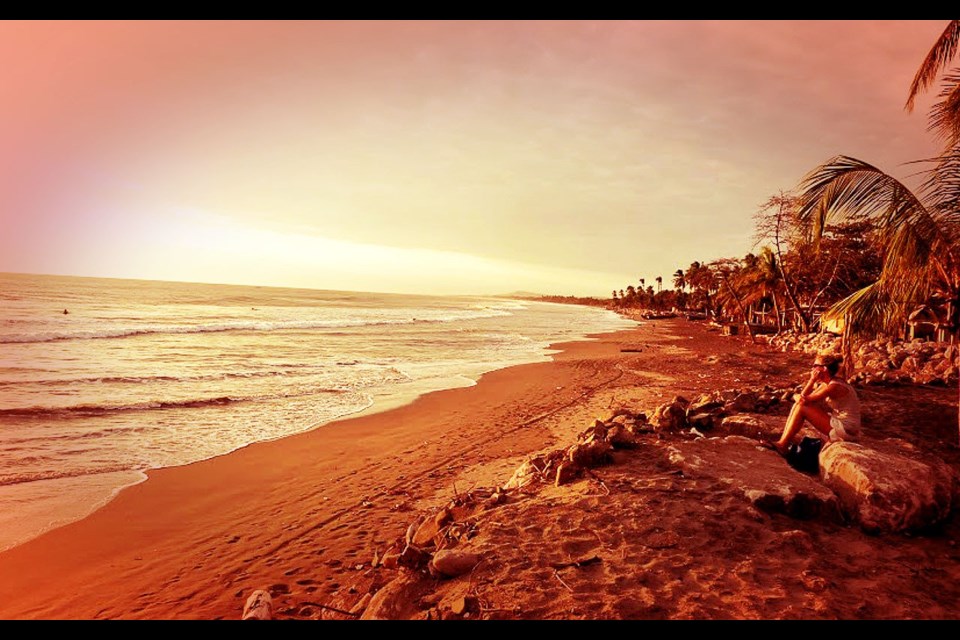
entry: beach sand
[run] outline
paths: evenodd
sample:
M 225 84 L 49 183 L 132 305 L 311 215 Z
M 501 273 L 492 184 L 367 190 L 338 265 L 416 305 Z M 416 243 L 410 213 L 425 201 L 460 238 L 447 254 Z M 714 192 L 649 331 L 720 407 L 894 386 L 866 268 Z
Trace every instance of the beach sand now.
M 253 590 L 270 589 L 276 618 L 352 618 L 327 608 L 347 609 L 394 578 L 398 572 L 372 565 L 421 514 L 477 488 L 502 486 L 531 454 L 567 446 L 597 418 L 623 406 L 647 411 L 679 394 L 689 398 L 711 390 L 794 385 L 808 369 L 810 356 L 775 352 L 742 336 L 722 337 L 702 324 L 679 319 L 649 322 L 637 328 L 561 345 L 552 362 L 521 365 L 485 374 L 476 386 L 430 393 L 400 408 L 342 420 L 303 434 L 251 446 L 209 461 L 149 472 L 147 482 L 129 488 L 93 515 L 0 554 L 0 619 L 67 618 L 238 619 Z M 472 616 L 511 618 L 960 618 L 960 552 L 953 543 L 960 531 L 954 519 L 930 536 L 868 536 L 855 527 L 760 512 L 710 477 L 685 477 L 670 467 L 661 446 L 618 455 L 615 463 L 569 485 L 517 492 L 506 503 L 475 518 L 476 533 L 468 543 L 485 557 L 468 578 L 421 581 L 404 617 L 431 617 L 461 596 L 474 598 Z M 960 468 L 956 439 L 956 391 L 951 389 L 875 387 L 862 393 L 873 438 L 900 437 Z M 557 568 L 552 565 L 595 557 L 589 566 Z M 770 451 L 771 465 L 783 463 Z

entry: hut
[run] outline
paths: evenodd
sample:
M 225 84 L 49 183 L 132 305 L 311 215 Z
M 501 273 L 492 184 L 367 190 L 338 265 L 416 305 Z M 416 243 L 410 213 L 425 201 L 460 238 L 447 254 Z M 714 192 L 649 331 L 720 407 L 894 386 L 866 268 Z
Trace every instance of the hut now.
M 951 304 L 923 304 L 914 310 L 907 318 L 905 331 L 907 340 L 919 339 L 940 342 L 954 342 L 954 337 L 950 321 Z

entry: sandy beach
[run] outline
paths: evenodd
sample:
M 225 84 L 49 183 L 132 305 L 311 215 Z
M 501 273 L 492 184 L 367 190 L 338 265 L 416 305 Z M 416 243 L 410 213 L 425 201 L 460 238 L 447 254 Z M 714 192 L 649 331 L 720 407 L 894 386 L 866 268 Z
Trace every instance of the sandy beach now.
M 308 433 L 259 444 L 204 462 L 156 471 L 86 519 L 55 530 L 0 555 L 0 619 L 240 619 L 247 597 L 258 588 L 272 592 L 275 618 L 353 618 L 330 609 L 346 611 L 394 578 L 397 571 L 373 565 L 420 515 L 477 488 L 502 486 L 530 455 L 568 445 L 595 420 L 620 407 L 648 410 L 676 395 L 694 396 L 711 390 L 795 384 L 806 370 L 808 355 L 777 352 L 739 337 L 724 337 L 700 323 L 676 319 L 561 345 L 552 362 L 522 365 L 485 374 L 476 386 L 427 394 L 406 406 L 334 422 Z M 403 617 L 432 617 L 451 600 L 469 594 L 484 606 L 472 616 L 524 619 L 632 618 L 959 618 L 960 552 L 953 544 L 960 530 L 954 519 L 928 536 L 869 536 L 853 526 L 758 512 L 714 478 L 678 473 L 669 466 L 663 443 L 616 457 L 615 463 L 568 485 L 516 492 L 503 505 L 473 519 L 477 534 L 469 542 L 485 559 L 469 577 L 421 582 Z M 956 438 L 955 389 L 916 387 L 876 387 L 864 391 L 866 440 L 899 437 L 960 469 Z M 596 557 L 589 565 L 558 571 L 555 564 Z M 777 455 L 767 451 L 769 465 L 784 464 Z

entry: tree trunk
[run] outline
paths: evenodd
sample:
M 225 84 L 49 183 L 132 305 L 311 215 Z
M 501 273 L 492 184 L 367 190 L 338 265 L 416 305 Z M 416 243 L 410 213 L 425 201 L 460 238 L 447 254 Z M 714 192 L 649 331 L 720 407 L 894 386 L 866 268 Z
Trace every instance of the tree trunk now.
M 736 302 L 751 340 L 755 345 L 756 341 L 752 329 L 750 326 L 749 319 L 741 301 L 740 297 L 730 284 L 726 275 L 722 275 L 722 280 L 734 298 Z
M 772 293 L 774 311 L 775 313 L 777 334 L 779 335 L 782 331 L 782 324 L 779 307 L 778 300 L 776 293 Z
M 854 372 L 853 353 L 852 345 L 853 335 L 848 316 L 844 316 L 844 327 L 841 341 L 842 345 L 843 369 L 843 377 L 848 381 Z

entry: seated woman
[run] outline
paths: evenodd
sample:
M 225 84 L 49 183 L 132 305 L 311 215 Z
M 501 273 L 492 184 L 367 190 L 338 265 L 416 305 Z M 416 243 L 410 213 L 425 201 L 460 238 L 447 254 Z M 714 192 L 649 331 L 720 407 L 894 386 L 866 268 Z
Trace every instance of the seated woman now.
M 853 387 L 841 377 L 837 376 L 843 358 L 833 355 L 823 354 L 816 357 L 809 379 L 799 394 L 794 394 L 795 403 L 790 413 L 780 439 L 776 442 L 763 444 L 785 455 L 804 422 L 808 422 L 818 431 L 821 438 L 831 442 L 842 440 L 857 440 L 860 434 L 860 406 L 858 397 Z

